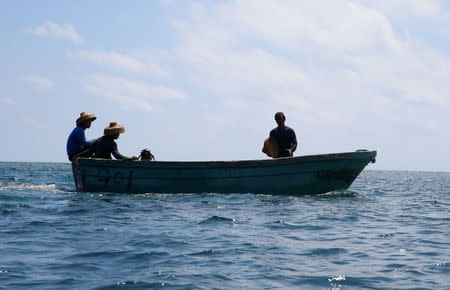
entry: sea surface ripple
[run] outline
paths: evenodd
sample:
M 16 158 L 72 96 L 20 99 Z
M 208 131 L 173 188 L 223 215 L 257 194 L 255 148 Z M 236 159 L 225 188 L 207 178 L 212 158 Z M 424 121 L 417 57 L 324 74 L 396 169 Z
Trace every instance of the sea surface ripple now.
M 245 194 L 128 194 L 82 193 L 75 192 L 70 164 L 61 163 L 11 163 L 1 162 L 0 168 L 0 289 L 107 289 L 112 288 L 227 289 L 232 288 L 363 289 L 450 289 L 450 173 L 383 171 L 364 171 L 348 190 L 313 196 L 288 196 Z

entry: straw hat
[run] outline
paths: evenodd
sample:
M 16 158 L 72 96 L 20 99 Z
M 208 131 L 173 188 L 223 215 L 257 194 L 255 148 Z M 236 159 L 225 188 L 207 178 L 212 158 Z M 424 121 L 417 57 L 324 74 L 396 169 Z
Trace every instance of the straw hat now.
M 96 118 L 95 114 L 91 114 L 84 112 L 83 111 L 80 115 L 80 116 L 76 121 L 76 125 L 78 126 L 85 122 L 86 121 L 90 120 L 94 121 Z
M 124 126 L 121 125 L 116 122 L 110 122 L 110 125 L 104 129 L 104 135 L 110 135 L 119 134 L 125 132 L 125 130 Z

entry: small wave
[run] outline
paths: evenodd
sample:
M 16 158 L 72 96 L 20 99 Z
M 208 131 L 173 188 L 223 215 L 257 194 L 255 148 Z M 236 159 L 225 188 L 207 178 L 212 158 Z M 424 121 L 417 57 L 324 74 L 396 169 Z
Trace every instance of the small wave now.
M 326 230 L 330 229 L 330 227 L 326 225 L 317 225 L 299 224 L 290 222 L 280 219 L 281 220 L 270 222 L 268 225 L 269 228 L 274 229 L 282 229 L 303 230 L 308 230 L 315 231 Z
M 394 233 L 385 233 L 378 235 L 378 236 L 384 239 L 392 239 L 394 237 Z
M 221 254 L 223 252 L 213 249 L 209 250 L 205 250 L 200 252 L 189 254 L 191 256 L 208 256 L 217 254 Z
M 450 271 L 450 262 L 440 262 L 442 263 L 438 263 L 437 262 L 436 267 L 448 268 Z
M 329 278 L 328 279 L 328 280 L 331 285 L 331 289 L 341 289 L 342 285 L 340 284 L 347 279 L 346 278 L 344 275 L 340 275 L 335 277 Z
M 281 219 L 280 220 L 272 222 L 271 223 L 269 226 L 270 228 L 275 229 L 282 228 L 295 229 L 299 229 L 302 227 L 299 225 L 293 224 L 288 222 Z
M 99 266 L 94 263 L 78 262 L 66 262 L 62 263 L 55 263 L 51 264 L 46 267 L 46 270 L 55 271 L 63 270 L 76 271 L 89 271 L 96 272 L 102 270 Z M 61 280 L 63 281 L 57 282 L 63 284 L 64 284 L 66 280 Z M 73 278 L 69 278 L 67 279 L 71 279 Z
M 134 253 L 126 257 L 126 260 L 129 261 L 143 261 L 141 260 L 147 257 L 151 257 L 152 259 L 163 258 L 170 256 L 170 253 L 165 251 L 148 251 L 144 252 L 140 252 Z
M 354 197 L 360 195 L 360 193 L 356 191 L 348 190 L 337 190 L 329 192 L 320 195 L 325 196 L 332 198 L 333 197 Z
M 26 183 L 22 184 L 8 184 L 6 185 L 0 184 L 0 191 L 12 190 L 23 191 L 47 191 L 55 193 L 60 192 L 64 192 L 56 187 L 56 184 L 31 184 Z
M 346 279 L 346 277 L 342 275 L 343 276 L 339 276 L 331 278 L 328 279 L 329 282 L 336 281 L 345 281 Z
M 221 222 L 222 223 L 236 223 L 236 220 L 234 219 L 222 217 L 214 215 L 214 216 L 207 218 L 207 219 L 200 222 L 199 223 L 199 224 L 212 223 L 217 223 Z
M 15 210 L 11 209 L 2 209 L 4 210 L 0 210 L 0 214 L 5 215 L 10 215 L 16 212 Z
M 402 269 L 406 267 L 406 264 L 401 264 L 393 263 L 395 264 L 390 264 L 386 265 L 387 268 L 395 270 L 398 269 Z
M 306 254 L 309 256 L 328 256 L 341 254 L 347 252 L 345 249 L 341 248 L 315 248 L 317 249 L 313 249 Z
M 80 259 L 93 258 L 99 259 L 100 258 L 114 258 L 120 255 L 122 255 L 130 253 L 131 251 L 126 250 L 118 251 L 109 251 L 106 250 L 102 251 L 96 251 L 76 254 L 69 257 L 68 258 L 72 260 Z
M 167 285 L 169 287 L 171 287 L 171 284 L 167 284 L 166 282 L 146 282 L 138 280 L 136 281 L 121 281 L 115 282 L 102 286 L 97 287 L 96 289 L 100 290 L 104 289 L 125 288 L 131 288 L 136 289 L 134 288 L 145 289 L 162 288 Z

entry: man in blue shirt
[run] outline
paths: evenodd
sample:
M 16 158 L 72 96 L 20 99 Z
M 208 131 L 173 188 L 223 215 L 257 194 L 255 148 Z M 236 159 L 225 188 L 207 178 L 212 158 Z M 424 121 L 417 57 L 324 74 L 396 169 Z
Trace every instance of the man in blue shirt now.
M 96 119 L 96 115 L 82 112 L 79 117 L 76 121 L 76 126 L 71 133 L 68 138 L 66 148 L 68 157 L 70 161 L 73 161 L 73 157 L 79 153 L 84 152 L 78 157 L 90 157 L 94 151 L 95 142 L 98 140 L 94 139 L 87 141 L 85 137 L 85 130 L 91 127 L 92 122 Z
M 286 118 L 283 112 L 277 112 L 275 115 L 275 120 L 278 126 L 276 128 L 272 129 L 270 133 L 270 137 L 274 137 L 278 144 L 278 157 L 292 157 L 294 152 L 297 147 L 297 141 L 296 137 L 295 132 L 292 128 L 286 126 L 285 123 Z

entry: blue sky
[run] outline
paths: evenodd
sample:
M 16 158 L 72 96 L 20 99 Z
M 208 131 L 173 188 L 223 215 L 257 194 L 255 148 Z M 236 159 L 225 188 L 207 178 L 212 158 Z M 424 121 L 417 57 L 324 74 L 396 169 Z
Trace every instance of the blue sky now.
M 159 160 L 232 160 L 265 158 L 261 151 L 263 141 L 275 124 L 273 116 L 276 111 L 285 111 L 288 125 L 296 131 L 299 142 L 298 155 L 353 151 L 361 148 L 378 150 L 377 162 L 371 169 L 431 170 L 450 171 L 450 48 L 450 3 L 443 1 L 386 0 L 318 1 L 172 1 L 3 1 L 0 5 L 0 119 L 4 125 L 0 140 L 0 161 L 66 161 L 65 142 L 80 112 L 94 112 L 98 118 L 86 133 L 87 138 L 99 137 L 110 121 L 117 121 L 127 128 L 118 141 L 121 154 L 137 155 L 142 148 L 150 147 Z

